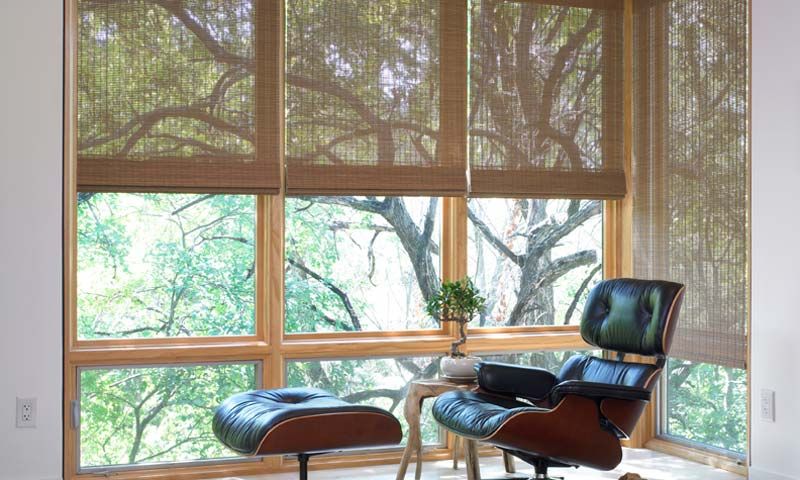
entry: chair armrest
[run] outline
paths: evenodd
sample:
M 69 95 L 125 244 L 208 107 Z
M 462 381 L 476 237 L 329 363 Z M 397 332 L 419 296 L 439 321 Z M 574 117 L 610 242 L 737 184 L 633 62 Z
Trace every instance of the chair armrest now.
M 546 397 L 551 390 L 556 381 L 556 376 L 546 370 L 533 367 L 519 366 L 493 362 L 481 362 L 475 367 L 478 374 L 478 384 L 484 390 L 489 392 L 531 399 L 541 399 Z
M 572 380 L 560 383 L 553 388 L 550 397 L 553 406 L 558 403 L 567 395 L 576 395 L 597 400 L 612 399 L 641 401 L 650 402 L 652 394 L 650 390 L 638 387 L 601 383 Z

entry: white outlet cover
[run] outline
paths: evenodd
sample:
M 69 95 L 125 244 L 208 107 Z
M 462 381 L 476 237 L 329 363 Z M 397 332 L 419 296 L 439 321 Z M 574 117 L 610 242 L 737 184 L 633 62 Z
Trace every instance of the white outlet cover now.
M 37 401 L 36 398 L 16 398 L 16 428 L 36 428 Z
M 771 422 L 775 422 L 775 391 L 767 389 L 762 389 L 759 408 L 760 408 L 760 415 L 761 419 L 767 421 Z

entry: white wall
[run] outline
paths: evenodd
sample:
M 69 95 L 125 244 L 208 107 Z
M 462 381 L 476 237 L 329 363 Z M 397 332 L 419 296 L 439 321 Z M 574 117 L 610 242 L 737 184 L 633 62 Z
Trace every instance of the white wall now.
M 796 49 L 800 19 L 800 0 L 753 0 L 753 281 L 752 380 L 754 409 L 752 423 L 752 463 L 751 478 L 756 480 L 800 479 L 800 351 L 800 310 L 797 303 L 800 292 L 800 162 L 800 57 Z M 757 415 L 761 388 L 776 390 L 776 423 L 763 422 Z
M 0 479 L 29 480 L 61 478 L 61 395 L 62 391 L 61 260 L 61 222 L 62 2 L 58 0 L 0 0 L 0 327 L 0 447 Z M 38 398 L 38 427 L 34 429 L 15 429 L 15 400 L 17 396 Z

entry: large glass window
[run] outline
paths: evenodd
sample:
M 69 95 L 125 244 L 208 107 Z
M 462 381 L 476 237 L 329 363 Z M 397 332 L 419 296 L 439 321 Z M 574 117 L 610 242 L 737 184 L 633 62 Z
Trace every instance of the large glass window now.
M 747 447 L 747 377 L 746 370 L 688 361 L 673 358 L 668 361 L 665 383 L 667 393 L 662 399 L 664 404 L 662 432 L 668 436 L 717 449 L 726 450 L 741 455 L 745 454 Z
M 254 388 L 260 383 L 259 364 L 249 362 L 234 364 L 183 365 L 144 367 L 82 368 L 79 373 L 80 417 L 79 429 L 81 470 L 103 470 L 115 466 L 205 460 L 236 456 L 217 441 L 211 430 L 212 412 L 227 396 Z
M 83 192 L 78 197 L 78 336 L 82 339 L 251 335 L 255 333 L 255 196 L 160 194 L 94 193 Z
M 468 204 L 469 232 L 469 274 L 487 298 L 487 310 L 480 318 L 478 327 L 491 327 L 566 325 L 579 323 L 584 302 L 589 290 L 602 278 L 602 227 L 601 202 L 576 200 L 489 199 L 471 199 Z
M 602 278 L 602 202 L 623 196 L 621 89 L 621 11 L 509 1 L 369 0 L 173 0 L 78 0 L 65 3 L 68 44 L 66 86 L 76 101 L 65 103 L 65 132 L 77 141 L 66 147 L 65 288 L 77 296 L 65 300 L 65 398 L 77 413 L 65 430 L 65 477 L 103 473 L 200 462 L 187 476 L 249 475 L 283 467 L 277 461 L 237 460 L 211 433 L 212 410 L 228 396 L 254 388 L 319 387 L 351 402 L 382 406 L 403 421 L 402 406 L 411 381 L 436 377 L 441 356 L 455 336 L 425 313 L 425 304 L 441 286 L 442 276 L 471 275 L 490 307 L 471 327 L 577 326 L 588 290 Z M 515 344 L 522 352 L 485 355 L 487 359 L 558 370 L 574 352 L 536 350 L 575 346 L 578 331 L 565 327 L 561 335 L 524 335 Z M 421 433 L 429 451 L 447 447 L 425 401 Z M 474 352 L 504 352 L 510 347 L 504 335 L 484 335 L 466 348 Z M 284 369 L 284 374 L 262 376 L 262 369 Z M 382 451 L 381 461 L 400 454 Z
M 331 392 L 352 403 L 369 404 L 383 408 L 393 413 L 402 423 L 405 443 L 408 431 L 403 414 L 403 405 L 410 382 L 421 379 L 432 378 L 438 375 L 439 357 L 404 357 L 400 358 L 380 358 L 333 360 L 314 360 L 292 361 L 287 364 L 287 386 L 308 386 L 320 388 Z M 441 431 L 431 414 L 431 401 L 424 403 L 420 422 L 423 444 L 443 444 Z
M 441 223 L 440 198 L 360 197 L 300 197 L 286 199 L 286 228 L 285 247 L 286 269 L 285 291 L 286 315 L 285 329 L 288 333 L 378 331 L 436 328 L 436 323 L 424 312 L 424 303 L 439 287 L 439 242 Z

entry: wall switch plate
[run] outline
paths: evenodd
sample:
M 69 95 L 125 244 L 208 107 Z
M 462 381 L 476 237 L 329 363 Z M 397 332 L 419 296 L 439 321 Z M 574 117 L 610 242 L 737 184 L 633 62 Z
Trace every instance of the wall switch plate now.
M 36 428 L 37 401 L 36 398 L 16 398 L 16 428 Z
M 767 389 L 761 389 L 760 406 L 760 415 L 761 419 L 767 421 L 771 422 L 775 422 L 775 391 Z

